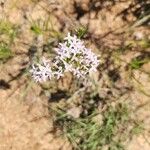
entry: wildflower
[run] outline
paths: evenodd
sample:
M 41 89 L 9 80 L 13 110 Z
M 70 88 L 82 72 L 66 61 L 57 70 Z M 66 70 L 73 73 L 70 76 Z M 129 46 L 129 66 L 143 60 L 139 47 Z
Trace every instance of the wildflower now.
M 65 39 L 65 42 L 59 44 L 59 48 L 55 49 L 58 55 L 57 58 L 59 58 L 62 62 L 64 64 L 65 72 L 71 71 L 69 72 L 71 72 L 79 78 L 79 77 L 83 77 L 91 71 L 96 71 L 96 69 L 99 64 L 99 62 L 97 56 L 89 49 L 88 49 L 84 46 L 84 42 L 79 39 L 74 35 L 75 36 L 71 36 L 69 32 L 68 35 Z
M 32 70 L 31 68 L 30 72 L 32 75 L 32 76 L 36 82 L 42 82 L 52 78 L 53 74 L 50 66 L 49 61 L 48 61 L 43 57 L 41 61 L 41 63 L 37 63 L 32 65 Z
M 51 62 L 47 60 L 44 57 L 41 62 L 42 63 L 39 63 L 32 65 L 32 69 L 29 71 L 31 72 L 33 77 L 35 80 L 40 82 L 45 81 L 54 77 L 58 79 L 63 76 L 65 72 L 72 72 L 76 77 L 80 78 L 80 77 L 84 78 L 87 74 L 91 72 L 96 71 L 97 66 L 99 65 L 99 61 L 97 57 L 91 50 L 86 48 L 84 44 L 85 43 L 76 37 L 78 36 L 71 36 L 69 32 L 66 38 L 65 36 L 64 43 L 59 43 L 59 47 L 55 49 L 57 55 Z

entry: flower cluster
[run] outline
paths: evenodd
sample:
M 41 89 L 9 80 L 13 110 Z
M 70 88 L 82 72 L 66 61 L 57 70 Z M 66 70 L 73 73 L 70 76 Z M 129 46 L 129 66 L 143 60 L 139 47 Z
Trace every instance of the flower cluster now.
M 51 79 L 56 77 L 58 80 L 62 75 L 63 77 L 63 74 L 64 72 L 62 67 L 59 63 L 58 65 L 58 61 L 53 62 L 53 63 L 48 60 L 47 60 L 43 57 L 39 63 L 32 64 L 32 70 L 31 68 L 30 72 L 32 75 L 32 76 L 36 82 L 44 82 Z
M 40 63 L 36 63 L 32 65 L 32 70 L 31 68 L 30 72 L 32 75 L 32 76 L 36 82 L 40 82 L 45 81 L 52 78 L 52 70 L 50 66 L 49 61 L 47 60 L 43 57 Z
M 84 42 L 79 39 L 74 35 L 75 36 L 71 36 L 69 32 L 68 35 L 64 40 L 66 41 L 63 43 L 59 43 L 59 47 L 55 49 L 57 55 L 52 62 L 50 62 L 43 58 L 41 63 L 36 64 L 32 65 L 32 69 L 29 71 L 31 72 L 33 77 L 35 80 L 40 82 L 45 81 L 54 77 L 55 77 L 58 79 L 66 72 L 71 72 L 76 76 L 79 78 L 79 77 L 83 77 L 90 72 L 96 71 L 97 66 L 99 65 L 99 61 L 96 55 L 89 49 L 88 49 L 84 46 Z

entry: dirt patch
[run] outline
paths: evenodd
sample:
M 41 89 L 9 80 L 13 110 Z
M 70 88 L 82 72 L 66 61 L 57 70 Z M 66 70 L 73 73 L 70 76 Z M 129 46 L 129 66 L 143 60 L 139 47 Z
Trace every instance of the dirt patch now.
M 143 8 L 143 15 L 147 10 L 148 2 L 143 3 L 132 0 L 124 2 L 117 1 L 79 0 L 72 1 L 68 0 L 58 1 L 51 1 L 29 0 L 25 1 L 17 0 L 8 0 L 0 2 L 0 16 L 1 22 L 5 21 L 15 25 L 15 33 L 12 39 L 12 33 L 7 32 L 7 30 L 3 30 L 2 34 L 6 34 L 7 38 L 11 42 L 6 42 L 13 53 L 9 59 L 0 63 L 0 127 L 0 149 L 5 150 L 29 150 L 60 150 L 58 149 L 67 150 L 72 149 L 70 142 L 60 135 L 59 129 L 55 129 L 53 122 L 55 118 L 51 112 L 50 107 L 64 106 L 71 110 L 76 110 L 78 118 L 82 112 L 89 113 L 83 110 L 84 108 L 89 111 L 89 105 L 97 107 L 110 101 L 110 104 L 119 99 L 127 100 L 133 109 L 135 118 L 137 117 L 144 125 L 144 131 L 141 135 L 133 137 L 127 144 L 127 150 L 150 150 L 149 141 L 150 107 L 149 103 L 150 99 L 150 65 L 149 61 L 150 59 L 149 30 L 147 26 L 148 19 L 137 27 L 131 28 L 138 22 L 137 15 L 141 15 L 139 11 Z M 83 81 L 77 80 L 69 73 L 63 78 L 58 81 L 51 81 L 44 84 L 33 83 L 28 71 L 30 64 L 34 61 L 37 56 L 45 55 L 49 57 L 53 57 L 54 53 L 53 49 L 64 36 L 68 31 L 75 33 L 74 30 L 80 28 L 81 26 L 87 28 L 87 33 L 83 38 L 88 46 L 101 56 L 101 63 L 97 73 L 90 76 L 95 83 L 92 88 L 84 88 Z M 95 104 L 91 101 L 85 101 L 89 95 L 94 99 Z M 83 107 L 75 107 L 81 105 L 82 103 Z M 2 37 L 0 42 L 4 42 Z M 77 113 L 78 108 L 82 108 Z

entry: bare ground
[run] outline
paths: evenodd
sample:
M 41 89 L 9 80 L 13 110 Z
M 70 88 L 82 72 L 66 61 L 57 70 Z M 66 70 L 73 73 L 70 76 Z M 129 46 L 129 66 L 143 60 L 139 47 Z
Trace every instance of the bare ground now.
M 53 130 L 53 117 L 49 112 L 49 99 L 47 95 L 42 94 L 42 87 L 36 83 L 30 82 L 28 75 L 24 74 L 21 70 L 26 68 L 31 60 L 29 54 L 29 50 L 33 46 L 37 46 L 39 50 L 44 43 L 43 41 L 48 39 L 48 36 L 53 36 L 53 32 L 37 38 L 34 33 L 30 30 L 31 26 L 35 20 L 43 20 L 50 16 L 51 27 L 54 30 L 63 32 L 63 36 L 69 31 L 74 29 L 81 24 L 88 27 L 88 34 L 85 39 L 88 45 L 95 50 L 95 52 L 100 53 L 104 59 L 111 57 L 113 51 L 122 45 L 132 41 L 140 31 L 144 37 L 149 37 L 149 29 L 145 26 L 135 28 L 131 33 L 126 31 L 126 27 L 137 19 L 135 15 L 129 12 L 128 16 L 117 15 L 130 6 L 133 1 L 121 2 L 113 3 L 109 1 L 98 3 L 100 2 L 94 0 L 92 4 L 87 0 L 73 2 L 69 0 L 57 1 L 34 1 L 28 0 L 24 1 L 20 0 L 6 0 L 1 2 L 0 15 L 0 19 L 6 19 L 19 26 L 19 33 L 13 44 L 10 46 L 15 55 L 14 57 L 10 59 L 4 64 L 0 64 L 0 128 L 0 150 L 68 150 L 72 148 L 68 141 L 60 136 L 52 132 Z M 119 56 L 124 61 L 120 61 L 113 57 L 114 61 L 119 64 L 119 73 L 120 79 L 115 80 L 115 86 L 110 83 L 108 72 L 113 72 L 117 66 L 110 61 L 107 66 L 105 60 L 103 63 L 104 70 L 100 69 L 98 75 L 94 78 L 99 86 L 99 91 L 104 90 L 104 95 L 99 94 L 109 99 L 109 95 L 105 95 L 105 91 L 106 87 L 112 90 L 114 98 L 128 98 L 137 118 L 143 121 L 145 129 L 141 135 L 133 137 L 127 144 L 127 150 L 150 150 L 150 127 L 149 129 L 150 120 L 150 63 L 144 64 L 140 70 L 134 70 L 131 78 L 130 71 L 125 69 L 128 63 L 136 56 L 143 55 L 143 51 L 149 53 L 149 48 L 145 49 L 143 48 L 139 50 L 127 50 L 127 52 Z M 53 91 L 64 90 L 70 90 L 75 91 L 72 81 L 72 77 L 69 76 L 57 82 L 58 84 L 45 85 Z M 132 87 L 132 91 L 124 89 Z M 55 35 L 52 39 L 56 40 Z M 138 4 L 133 10 L 137 8 Z

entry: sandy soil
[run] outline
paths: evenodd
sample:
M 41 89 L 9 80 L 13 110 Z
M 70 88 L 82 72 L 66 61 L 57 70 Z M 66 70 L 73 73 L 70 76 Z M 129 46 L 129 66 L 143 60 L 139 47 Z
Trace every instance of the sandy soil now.
M 137 32 L 142 33 L 145 37 L 150 33 L 146 26 L 140 27 L 133 31 L 133 34 L 128 33 L 124 33 L 124 28 L 137 19 L 131 12 L 127 15 L 125 20 L 118 14 L 125 9 L 128 8 L 132 1 L 122 2 L 118 2 L 114 5 L 111 1 L 101 2 L 94 0 L 94 6 L 89 6 L 89 0 L 76 0 L 75 3 L 70 0 L 54 0 L 48 1 L 28 0 L 24 1 L 20 0 L 7 0 L 5 1 L 1 0 L 0 13 L 0 19 L 8 19 L 13 23 L 20 26 L 19 30 L 19 34 L 11 47 L 13 52 L 15 53 L 15 57 L 11 58 L 4 64 L 0 64 L 0 142 L 0 150 L 67 150 L 72 149 L 69 143 L 64 138 L 60 137 L 53 133 L 53 118 L 49 112 L 48 107 L 48 97 L 43 96 L 41 86 L 36 83 L 29 82 L 29 78 L 26 74 L 22 74 L 21 70 L 26 68 L 29 64 L 30 59 L 29 54 L 29 49 L 34 45 L 39 46 L 43 44 L 43 40 L 47 39 L 47 35 L 42 36 L 42 40 L 34 37 L 36 36 L 32 33 L 30 29 L 33 21 L 38 19 L 43 20 L 49 16 L 53 25 L 54 30 L 58 31 L 62 31 L 65 35 L 68 31 L 72 30 L 80 24 L 88 26 L 88 36 L 92 39 L 88 41 L 90 47 L 95 49 L 96 52 L 102 53 L 99 49 L 107 50 L 109 48 L 114 49 L 121 45 L 123 39 L 132 39 Z M 122 55 L 121 58 L 126 61 L 126 63 L 122 62 L 120 70 L 124 73 L 120 74 L 121 78 L 122 79 L 115 83 L 119 90 L 118 91 L 114 90 L 115 95 L 123 87 L 131 87 L 135 90 L 126 94 L 129 98 L 134 109 L 138 119 L 143 120 L 146 129 L 142 135 L 136 136 L 128 143 L 127 150 L 150 150 L 150 103 L 150 80 L 149 76 L 150 70 L 150 63 L 145 64 L 142 68 L 145 72 L 139 70 L 133 71 L 135 79 L 128 78 L 129 73 L 125 69 L 126 64 L 131 61 L 132 58 L 141 54 L 141 51 L 135 52 L 128 51 L 127 53 Z M 69 76 L 65 79 L 59 81 L 58 85 L 51 90 L 55 90 L 61 89 L 70 90 L 72 77 Z M 101 89 L 104 81 L 107 77 L 105 76 L 106 70 L 105 70 L 101 78 L 97 77 L 97 81 L 100 85 L 99 89 Z M 107 69 L 113 70 L 115 66 L 111 65 Z M 149 49 L 146 51 L 150 52 Z

